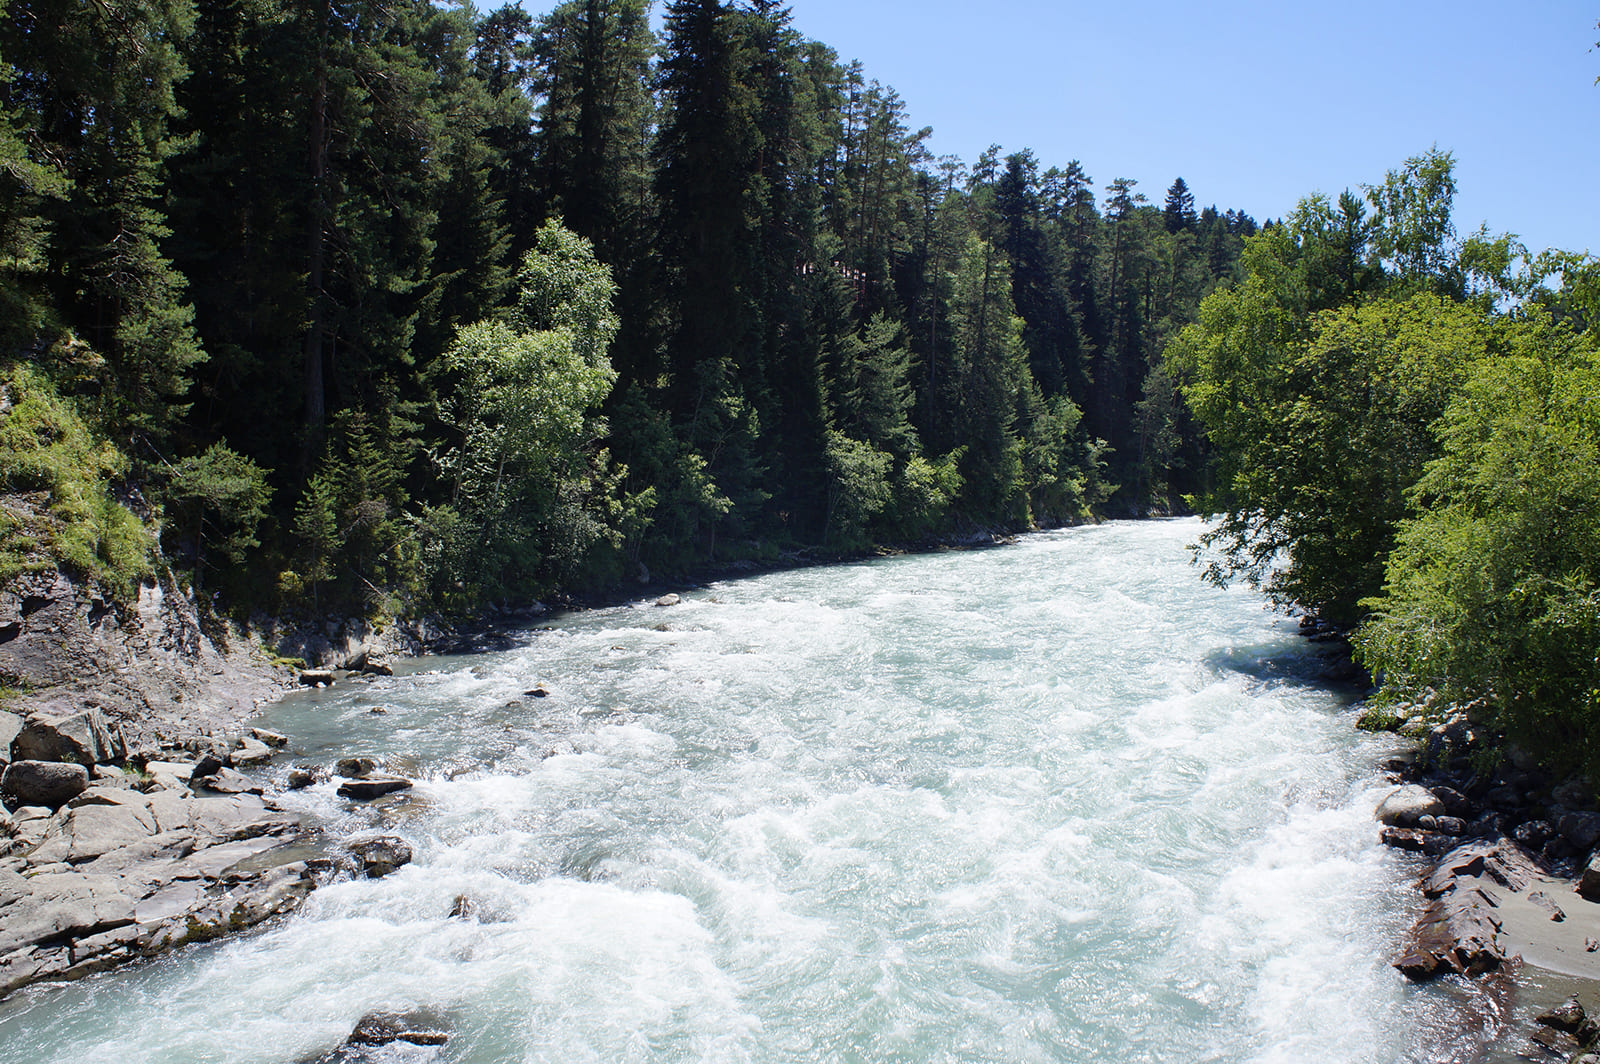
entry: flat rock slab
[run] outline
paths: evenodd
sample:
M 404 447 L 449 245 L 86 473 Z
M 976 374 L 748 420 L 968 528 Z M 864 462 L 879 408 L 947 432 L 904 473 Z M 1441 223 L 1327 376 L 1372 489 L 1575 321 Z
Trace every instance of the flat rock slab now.
M 1424 881 L 1423 888 L 1430 901 L 1413 930 L 1396 968 L 1415 980 L 1453 972 L 1475 974 L 1494 969 L 1512 957 L 1520 956 L 1524 963 L 1558 973 L 1589 979 L 1600 979 L 1600 953 L 1587 950 L 1586 940 L 1600 937 L 1600 903 L 1587 901 L 1574 890 L 1573 882 L 1544 875 L 1530 854 L 1511 839 L 1471 841 L 1447 853 Z
M 145 794 L 112 785 L 87 789 L 59 812 L 30 811 L 21 823 L 27 848 L 0 867 L 0 998 L 35 981 L 73 979 L 186 943 L 214 938 L 296 908 L 316 883 L 305 861 L 262 867 L 241 865 L 303 833 L 299 821 L 252 795 L 197 797 L 169 789 Z
M 411 788 L 414 784 L 409 780 L 398 777 L 367 776 L 363 778 L 348 780 L 340 785 L 336 792 L 339 796 L 359 800 L 369 800 L 394 792 Z

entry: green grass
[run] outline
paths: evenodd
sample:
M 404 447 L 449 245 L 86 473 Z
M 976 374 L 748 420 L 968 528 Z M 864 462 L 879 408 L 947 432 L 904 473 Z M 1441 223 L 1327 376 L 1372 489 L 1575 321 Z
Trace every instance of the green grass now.
M 141 521 L 112 497 L 109 484 L 127 470 L 127 459 L 110 443 L 96 438 L 72 404 L 58 394 L 42 376 L 27 366 L 13 366 L 0 372 L 0 494 L 0 581 L 58 566 L 105 586 L 120 602 L 135 598 L 140 582 L 152 574 L 152 537 Z

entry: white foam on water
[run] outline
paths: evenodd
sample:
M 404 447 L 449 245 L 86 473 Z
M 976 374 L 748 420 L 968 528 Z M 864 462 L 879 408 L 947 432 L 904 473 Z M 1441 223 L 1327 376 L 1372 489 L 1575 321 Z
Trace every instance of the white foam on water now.
M 308 695 L 276 709 L 270 721 L 316 758 L 363 752 L 415 765 L 419 785 L 400 805 L 350 808 L 327 782 L 285 800 L 344 833 L 383 830 L 407 837 L 417 859 L 388 878 L 323 887 L 299 915 L 258 934 L 0 1006 L 0 1061 L 290 1061 L 336 1045 L 366 1010 L 429 1007 L 450 1017 L 449 1062 L 554 1061 L 924 1062 L 943 1061 L 1405 1061 L 1413 1051 L 1407 1022 L 1428 1003 L 1401 985 L 1386 960 L 1405 907 L 1406 873 L 1374 840 L 1373 742 L 1356 734 L 1339 698 L 1301 679 L 1310 650 L 1248 592 L 1203 587 L 1182 551 L 1198 524 L 1149 521 L 1029 537 L 1016 547 L 777 574 L 691 591 L 676 608 L 625 607 L 562 618 L 512 651 L 441 662 L 440 671 Z M 448 916 L 461 896 L 471 905 L 467 919 Z

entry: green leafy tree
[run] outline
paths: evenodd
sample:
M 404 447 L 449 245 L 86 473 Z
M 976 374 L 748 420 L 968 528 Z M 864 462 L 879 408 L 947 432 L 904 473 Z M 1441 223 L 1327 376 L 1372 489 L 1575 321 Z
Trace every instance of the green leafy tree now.
M 217 568 L 211 556 L 218 553 L 234 567 L 244 563 L 253 549 L 261 546 L 257 531 L 267 512 L 271 494 L 266 471 L 219 442 L 200 454 L 181 459 L 173 467 L 163 493 L 169 510 L 176 516 L 174 531 L 188 536 L 194 562 L 194 584 L 197 591 L 202 588 L 207 570 Z
M 1215 487 L 1195 505 L 1218 522 L 1201 540 L 1214 551 L 1206 576 L 1220 584 L 1239 577 L 1261 587 L 1280 605 L 1298 605 L 1331 620 L 1350 623 L 1360 619 L 1359 602 L 1382 587 L 1382 566 L 1406 507 L 1406 493 L 1438 450 L 1430 429 L 1464 375 L 1467 362 L 1488 352 L 1494 334 L 1479 310 L 1424 293 L 1404 300 L 1379 300 L 1317 314 L 1307 330 L 1254 279 L 1206 299 L 1199 323 L 1185 331 L 1166 353 L 1189 404 L 1216 448 Z
M 1373 615 L 1356 639 L 1363 661 L 1381 677 L 1387 698 L 1477 703 L 1485 721 L 1564 768 L 1579 768 L 1600 779 L 1600 411 L 1600 358 L 1591 335 L 1582 339 L 1541 315 L 1504 324 L 1509 350 L 1477 361 L 1437 427 L 1442 449 L 1410 494 L 1413 513 L 1400 523 L 1382 594 L 1366 602 Z

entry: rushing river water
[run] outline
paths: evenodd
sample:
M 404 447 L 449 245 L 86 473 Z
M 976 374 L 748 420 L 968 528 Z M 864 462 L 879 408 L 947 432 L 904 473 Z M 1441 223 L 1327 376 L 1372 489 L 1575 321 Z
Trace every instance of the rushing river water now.
M 1378 845 L 1370 813 L 1384 786 L 1373 764 L 1387 745 L 1355 731 L 1348 699 L 1316 682 L 1316 650 L 1250 592 L 1204 587 L 1184 551 L 1199 525 L 1168 521 L 1105 525 L 1027 537 L 1014 546 L 788 572 L 714 584 L 665 609 L 643 604 L 564 616 L 508 652 L 410 663 L 409 673 L 296 697 L 272 708 L 265 723 L 292 736 L 281 766 L 369 753 L 420 782 L 402 799 L 353 808 L 327 783 L 282 799 L 326 823 L 331 838 L 377 829 L 406 837 L 417 859 L 383 880 L 339 882 L 316 891 L 301 914 L 253 934 L 62 988 L 34 988 L 0 1006 L 0 1062 L 294 1062 L 337 1046 L 364 1012 L 424 1007 L 445 1016 L 455 1031 L 448 1047 L 393 1055 L 456 1062 L 1381 1062 L 1433 1059 L 1426 1035 L 1449 1002 L 1408 987 L 1387 963 L 1413 909 L 1410 865 Z M 464 895 L 470 916 L 449 915 Z

